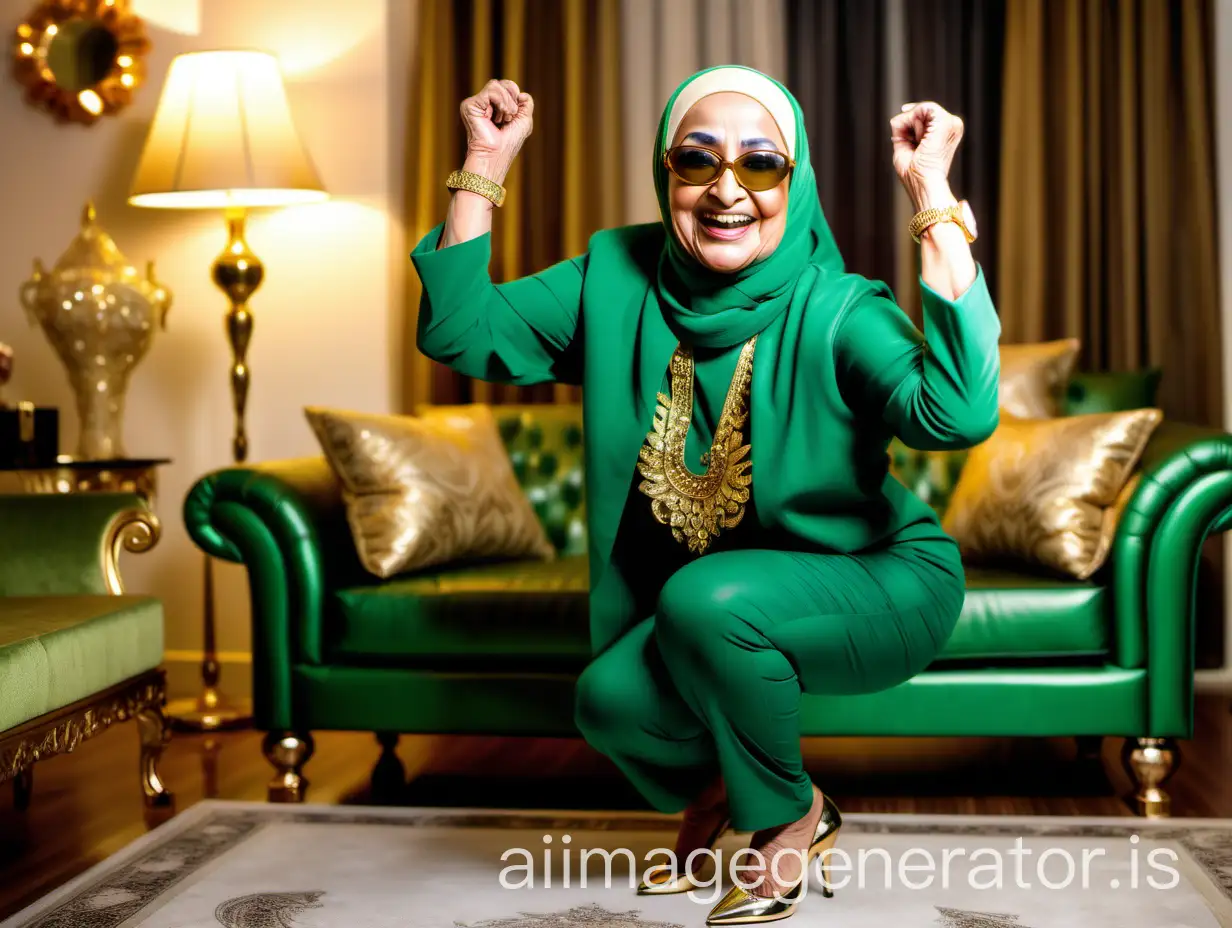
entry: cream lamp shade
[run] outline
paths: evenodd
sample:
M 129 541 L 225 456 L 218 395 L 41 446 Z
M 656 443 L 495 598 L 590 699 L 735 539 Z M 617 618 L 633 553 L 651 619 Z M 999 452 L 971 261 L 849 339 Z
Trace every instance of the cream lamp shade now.
M 266 52 L 240 50 L 194 52 L 177 56 L 172 62 L 130 192 L 129 203 L 138 207 L 239 209 L 282 206 L 320 201 L 329 198 L 295 129 L 277 59 Z

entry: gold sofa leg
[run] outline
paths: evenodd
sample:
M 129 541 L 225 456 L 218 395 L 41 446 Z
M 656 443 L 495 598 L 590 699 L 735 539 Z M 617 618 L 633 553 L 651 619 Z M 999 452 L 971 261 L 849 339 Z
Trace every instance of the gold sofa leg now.
M 267 796 L 269 802 L 298 803 L 304 801 L 309 782 L 302 774 L 302 769 L 312 755 L 315 746 L 310 734 L 268 732 L 262 746 L 265 756 L 275 768 L 276 774 L 268 785 Z
M 1171 816 L 1171 798 L 1163 787 L 1179 766 L 1180 752 L 1172 738 L 1127 738 L 1122 749 L 1122 762 L 1136 788 L 1132 800 L 1137 813 L 1148 818 L 1162 818 Z
M 154 809 L 170 808 L 173 803 L 173 796 L 162 781 L 158 768 L 162 753 L 170 737 L 170 728 L 159 704 L 151 704 L 138 709 L 136 716 L 140 739 L 140 775 L 146 808 Z

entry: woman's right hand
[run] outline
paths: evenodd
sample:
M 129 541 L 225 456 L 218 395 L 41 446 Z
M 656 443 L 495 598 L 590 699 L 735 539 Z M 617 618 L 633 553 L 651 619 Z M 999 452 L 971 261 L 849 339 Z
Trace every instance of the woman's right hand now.
M 528 93 L 522 92 L 512 80 L 493 80 L 487 82 L 478 93 L 461 101 L 460 112 L 468 136 L 465 169 L 481 175 L 499 184 L 503 184 L 505 176 L 533 127 L 533 99 Z

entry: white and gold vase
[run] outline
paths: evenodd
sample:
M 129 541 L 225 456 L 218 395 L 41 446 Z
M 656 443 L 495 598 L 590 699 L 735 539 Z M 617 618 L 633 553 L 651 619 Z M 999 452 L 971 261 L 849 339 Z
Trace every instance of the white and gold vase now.
M 75 458 L 90 460 L 125 458 L 122 426 L 126 391 L 131 373 L 149 349 L 156 329 L 164 328 L 172 295 L 154 279 L 152 260 L 143 278 L 126 260 L 110 236 L 97 225 L 94 207 L 88 203 L 83 211 L 80 231 L 49 272 L 35 259 L 33 276 L 20 287 L 21 300 L 33 322 L 37 321 L 66 367 L 76 400 L 80 429 Z

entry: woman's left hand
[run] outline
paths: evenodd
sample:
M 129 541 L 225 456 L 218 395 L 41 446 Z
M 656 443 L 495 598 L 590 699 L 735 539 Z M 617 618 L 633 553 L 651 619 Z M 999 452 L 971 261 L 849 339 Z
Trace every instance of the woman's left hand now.
M 934 101 L 905 104 L 902 112 L 891 119 L 894 167 L 918 210 L 940 204 L 935 200 L 944 199 L 953 202 L 949 190 L 948 173 L 964 130 L 961 118 L 949 112 Z

